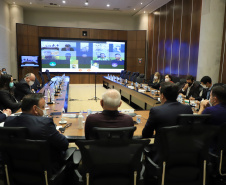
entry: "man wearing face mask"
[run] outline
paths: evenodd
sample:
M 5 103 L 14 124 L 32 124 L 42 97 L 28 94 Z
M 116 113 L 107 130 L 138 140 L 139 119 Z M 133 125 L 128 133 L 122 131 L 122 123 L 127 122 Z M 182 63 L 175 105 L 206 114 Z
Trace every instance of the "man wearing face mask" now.
M 29 94 L 24 97 L 22 103 L 21 110 L 22 108 L 22 114 L 19 116 L 12 116 L 7 118 L 5 122 L 4 127 L 24 127 L 28 128 L 29 132 L 30 139 L 37 140 L 48 140 L 48 141 L 50 145 L 50 150 L 52 158 L 51 164 L 52 164 L 53 169 L 57 169 L 59 168 L 63 158 L 64 152 L 67 150 L 68 146 L 68 142 L 65 136 L 59 133 L 57 130 L 52 118 L 42 117 L 45 116 L 45 100 L 42 94 Z
M 16 87 L 14 91 L 16 99 L 20 101 L 21 100 L 22 100 L 25 95 L 29 94 L 34 93 L 34 90 L 30 87 L 34 84 L 35 80 L 35 75 L 33 73 L 30 73 L 26 74 L 24 79 L 22 79 L 19 83 L 15 84 L 15 88 Z
M 185 97 L 187 99 L 196 99 L 202 96 L 203 90 L 202 86 L 199 84 L 194 82 L 194 77 L 192 75 L 188 75 L 186 79 L 186 83 L 183 87 L 183 88 L 180 89 L 179 93 L 182 93 Z
M 203 98 L 209 100 L 210 98 L 210 93 L 212 89 L 213 85 L 212 84 L 212 80 L 209 76 L 205 76 L 200 80 L 202 81 L 200 81 L 203 88 L 205 90 L 203 94 Z
M 210 99 L 208 100 L 203 100 L 200 105 L 200 109 L 198 113 L 199 114 L 210 114 L 212 117 L 210 121 L 213 125 L 221 125 L 225 123 L 226 123 L 226 90 L 224 87 L 220 86 L 217 86 L 213 87 L 210 93 Z

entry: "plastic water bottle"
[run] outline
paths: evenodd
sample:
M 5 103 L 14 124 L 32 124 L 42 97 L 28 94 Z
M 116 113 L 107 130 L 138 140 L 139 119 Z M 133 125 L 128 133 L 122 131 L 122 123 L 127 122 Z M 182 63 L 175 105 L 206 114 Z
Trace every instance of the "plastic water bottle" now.
M 78 118 L 78 129 L 83 129 L 83 117 L 81 112 L 80 111 Z

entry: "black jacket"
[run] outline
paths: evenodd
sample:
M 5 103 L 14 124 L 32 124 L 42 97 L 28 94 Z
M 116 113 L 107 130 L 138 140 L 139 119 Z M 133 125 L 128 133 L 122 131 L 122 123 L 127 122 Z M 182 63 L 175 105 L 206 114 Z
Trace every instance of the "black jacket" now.
M 15 96 L 17 100 L 22 100 L 25 95 L 33 93 L 32 92 L 30 87 L 24 79 L 22 79 L 19 83 L 15 84 L 15 88 L 16 87 L 14 91 Z

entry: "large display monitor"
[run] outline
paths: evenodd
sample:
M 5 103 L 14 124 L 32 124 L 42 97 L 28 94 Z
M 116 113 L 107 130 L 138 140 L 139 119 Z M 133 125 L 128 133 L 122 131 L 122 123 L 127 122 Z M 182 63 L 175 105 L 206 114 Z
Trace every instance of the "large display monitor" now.
M 45 72 L 47 69 L 51 72 L 61 72 L 65 73 L 67 72 L 74 73 L 72 72 L 107 73 L 118 73 L 125 69 L 126 61 L 125 62 L 126 54 L 126 41 L 112 41 L 94 40 L 90 40 L 56 39 L 52 39 L 40 38 L 41 52 L 41 62 L 42 72 Z
M 30 66 L 35 67 L 39 67 L 38 58 L 38 56 L 21 56 L 21 67 L 29 67 Z

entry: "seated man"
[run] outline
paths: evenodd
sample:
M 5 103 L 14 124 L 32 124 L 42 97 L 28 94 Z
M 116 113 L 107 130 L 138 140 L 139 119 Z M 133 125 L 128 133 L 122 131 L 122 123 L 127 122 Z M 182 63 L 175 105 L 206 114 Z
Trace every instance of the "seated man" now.
M 180 89 L 179 93 L 181 93 L 186 96 L 184 97 L 187 99 L 196 99 L 200 97 L 201 95 L 202 97 L 203 90 L 202 86 L 194 82 L 194 77 L 192 75 L 188 75 L 186 79 L 186 83 L 183 88 Z
M 101 113 L 92 114 L 87 117 L 85 125 L 85 135 L 86 139 L 95 139 L 95 136 L 93 132 L 93 128 L 96 127 L 110 128 L 125 127 L 129 127 L 134 126 L 133 120 L 131 116 L 124 114 L 118 112 L 118 107 L 120 107 L 121 103 L 121 96 L 119 92 L 117 90 L 113 89 L 109 89 L 102 95 L 102 99 L 100 103 L 103 108 L 103 112 Z
M 214 125 L 221 125 L 225 123 L 226 123 L 226 90 L 224 87 L 220 86 L 216 86 L 214 87 L 213 87 L 210 93 L 210 99 L 208 100 L 203 100 L 200 105 L 200 109 L 198 113 L 199 114 L 211 114 L 212 118 L 211 117 L 210 123 Z
M 201 80 L 201 84 L 204 89 L 205 89 L 205 93 L 203 93 L 203 97 L 202 98 L 209 100 L 210 98 L 210 93 L 213 86 L 212 81 L 212 79 L 208 76 L 204 76 Z
M 10 109 L 5 109 L 7 110 L 2 110 L 0 114 L 0 123 L 5 121 L 6 118 L 12 114 L 10 113 L 12 113 Z
M 68 142 L 65 136 L 64 136 L 58 132 L 52 118 L 42 117 L 45 113 L 45 99 L 44 99 L 42 94 L 29 94 L 24 97 L 22 103 L 22 114 L 19 116 L 8 117 L 5 122 L 4 127 L 27 127 L 29 131 L 30 139 L 37 140 L 45 140 L 49 141 L 50 146 L 50 150 L 52 158 L 51 165 L 52 163 L 52 169 L 55 170 L 59 169 L 60 165 L 61 161 L 62 163 L 63 156 L 68 147 Z
M 31 89 L 32 84 L 33 85 L 35 81 L 35 75 L 33 73 L 29 73 L 27 74 L 26 74 L 24 79 L 22 79 L 19 83 L 15 84 L 16 87 L 14 91 L 15 96 L 18 101 L 22 100 L 24 96 L 35 92 Z
M 153 137 L 154 129 L 156 132 L 156 134 L 154 146 L 157 147 L 159 141 L 158 138 L 158 132 L 160 128 L 168 126 L 173 126 L 177 125 L 177 120 L 178 114 L 191 114 L 193 113 L 191 107 L 188 105 L 184 105 L 176 101 L 178 94 L 178 87 L 177 85 L 170 82 L 163 82 L 161 83 L 160 92 L 160 98 L 162 105 L 160 106 L 154 107 L 150 109 L 149 117 L 143 130 L 142 133 L 143 138 L 148 138 Z M 153 156 L 153 160 L 156 162 L 159 156 L 155 154 L 156 150 L 156 148 L 152 148 L 153 152 L 152 151 Z

